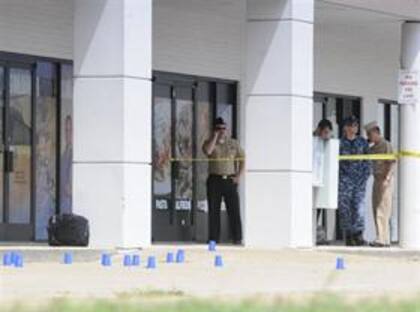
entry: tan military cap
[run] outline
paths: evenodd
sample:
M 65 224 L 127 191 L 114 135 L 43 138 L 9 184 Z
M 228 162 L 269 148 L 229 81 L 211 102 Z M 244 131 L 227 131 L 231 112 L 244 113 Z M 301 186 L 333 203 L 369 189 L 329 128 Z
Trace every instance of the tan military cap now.
M 373 121 L 369 123 L 364 126 L 365 131 L 368 132 L 378 127 L 379 127 L 379 125 L 377 121 Z

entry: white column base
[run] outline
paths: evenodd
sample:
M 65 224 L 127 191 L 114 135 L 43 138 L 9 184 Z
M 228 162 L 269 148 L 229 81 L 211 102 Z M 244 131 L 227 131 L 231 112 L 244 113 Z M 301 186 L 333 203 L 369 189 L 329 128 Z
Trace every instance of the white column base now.
M 98 248 L 111 248 L 118 247 L 129 248 L 149 246 L 151 241 L 151 227 L 150 223 L 151 217 L 151 190 L 150 186 L 151 176 L 151 166 L 147 164 L 89 163 L 74 163 L 74 202 L 77 203 L 74 208 L 75 213 L 87 217 L 90 223 L 90 246 Z
M 267 248 L 272 249 L 288 247 L 308 247 L 312 246 L 312 206 L 311 202 L 312 194 L 312 177 L 311 173 L 299 172 L 248 172 L 246 176 L 246 194 L 245 225 L 246 231 L 245 246 L 250 247 Z
M 400 219 L 401 228 L 400 229 L 400 243 L 401 247 L 409 249 L 420 249 L 420 203 L 417 195 L 419 191 L 420 183 L 418 173 L 420 173 L 420 163 L 418 159 L 412 159 L 406 158 L 401 160 L 400 171 L 401 176 L 400 199 L 401 208 Z

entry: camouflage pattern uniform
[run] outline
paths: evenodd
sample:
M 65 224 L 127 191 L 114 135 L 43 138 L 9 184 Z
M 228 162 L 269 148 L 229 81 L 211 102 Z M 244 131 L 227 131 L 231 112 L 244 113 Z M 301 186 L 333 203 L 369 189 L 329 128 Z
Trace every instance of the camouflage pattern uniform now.
M 371 169 L 371 165 L 369 161 L 341 161 L 339 168 L 339 199 L 338 203 L 341 228 L 345 231 L 346 238 L 361 237 L 365 227 L 364 221 L 365 211 L 365 202 L 366 184 L 370 174 Z M 369 149 L 368 141 L 361 137 L 357 137 L 352 141 L 342 137 L 340 144 L 340 155 L 367 154 Z

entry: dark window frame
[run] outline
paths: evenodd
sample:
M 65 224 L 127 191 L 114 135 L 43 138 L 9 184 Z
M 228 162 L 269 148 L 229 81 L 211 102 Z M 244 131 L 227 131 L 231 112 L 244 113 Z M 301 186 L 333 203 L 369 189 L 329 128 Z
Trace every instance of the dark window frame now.
M 358 96 L 338 94 L 334 93 L 320 92 L 314 92 L 314 99 L 316 99 L 323 103 L 322 112 L 322 118 L 327 118 L 326 114 L 327 102 L 328 98 L 336 98 L 336 119 L 338 127 L 338 131 L 339 137 L 336 139 L 340 139 L 342 135 L 342 128 L 340 123 L 343 119 L 343 106 L 348 104 L 353 105 L 352 112 L 359 120 L 360 125 L 364 125 L 363 124 L 363 98 Z M 337 210 L 336 217 L 336 222 L 335 227 L 336 235 L 336 240 L 343 240 L 342 233 L 339 222 L 339 215 Z M 325 224 L 326 217 L 324 213 L 323 217 L 323 221 Z M 361 131 L 361 126 L 359 128 L 359 134 Z
M 232 104 L 232 137 L 237 138 L 238 132 L 237 126 L 238 124 L 237 118 L 239 101 L 238 94 L 238 81 L 232 80 L 185 74 L 161 71 L 154 71 L 152 81 L 154 83 L 170 86 L 191 86 L 192 90 L 193 112 L 194 116 L 193 123 L 193 138 L 197 135 L 196 120 L 196 110 L 198 103 L 197 88 L 200 83 L 208 83 L 209 87 L 210 102 L 211 108 L 210 119 L 210 126 L 217 117 L 216 117 L 218 100 L 217 97 L 217 84 L 220 83 L 231 85 L 235 92 L 231 95 L 233 103 Z M 190 216 L 191 226 L 195 228 L 195 218 L 197 202 L 196 195 L 197 195 L 196 184 L 195 182 L 193 185 L 193 205 Z M 152 180 L 151 186 L 152 195 L 151 200 L 152 213 L 153 215 L 154 199 L 155 201 L 154 190 L 154 184 Z M 197 177 L 197 168 L 195 164 L 193 164 L 193 182 Z M 193 139 L 193 153 L 196 156 L 198 147 Z M 152 137 L 154 137 L 154 118 L 152 118 L 151 129 Z M 176 95 L 171 91 L 172 106 L 176 100 Z M 155 88 L 152 88 L 152 106 L 154 106 Z M 152 139 L 152 159 L 155 147 Z M 170 218 L 170 223 L 173 224 L 173 215 Z M 156 240 L 156 238 L 152 237 L 152 241 L 160 241 L 160 239 Z M 172 195 L 173 197 L 174 189 L 172 184 Z M 192 241 L 196 240 L 193 234 Z M 152 225 L 152 235 L 153 237 L 153 223 Z M 152 178 L 153 180 L 153 171 L 152 173 Z
M 327 118 L 326 111 L 327 106 L 326 101 L 329 98 L 335 98 L 337 102 L 336 103 L 336 120 L 338 125 L 338 129 L 339 137 L 337 138 L 341 138 L 342 134 L 342 128 L 340 122 L 343 118 L 342 119 L 343 111 L 343 105 L 349 104 L 356 105 L 353 109 L 353 113 L 359 120 L 360 125 L 363 125 L 363 98 L 359 96 L 348 95 L 346 94 L 342 94 L 323 92 L 314 92 L 314 99 L 320 100 L 323 104 L 322 111 L 322 118 Z M 359 134 L 361 128 L 359 126 Z
M 37 187 L 36 178 L 36 174 L 37 170 L 36 165 L 37 161 L 35 147 L 36 149 L 36 130 L 37 132 L 36 121 L 37 87 L 36 83 L 37 77 L 37 63 L 44 62 L 53 64 L 57 73 L 57 79 L 55 87 L 57 91 L 56 94 L 57 105 L 56 116 L 56 134 L 57 138 L 56 147 L 56 191 L 55 212 L 60 214 L 61 199 L 60 188 L 61 156 L 60 158 L 61 148 L 61 107 L 62 103 L 61 98 L 61 68 L 63 64 L 74 66 L 73 60 L 52 57 L 48 57 L 33 55 L 10 52 L 0 51 L 0 66 L 9 67 L 22 67 L 22 66 L 31 68 L 32 76 L 32 86 L 31 105 L 32 109 L 31 116 L 32 121 L 31 148 L 32 155 L 31 160 L 31 217 L 30 222 L 33 227 L 32 240 L 35 240 L 36 222 L 36 191 Z
M 384 105 L 384 113 L 383 118 L 384 121 L 383 126 L 384 124 L 383 134 L 384 138 L 389 141 L 391 140 L 392 127 L 392 123 L 391 119 L 392 111 L 391 109 L 393 105 L 394 106 L 399 107 L 399 106 L 398 102 L 394 100 L 384 99 L 382 99 L 382 98 L 378 100 L 378 104 L 380 104 Z M 397 136 L 400 136 L 399 132 Z

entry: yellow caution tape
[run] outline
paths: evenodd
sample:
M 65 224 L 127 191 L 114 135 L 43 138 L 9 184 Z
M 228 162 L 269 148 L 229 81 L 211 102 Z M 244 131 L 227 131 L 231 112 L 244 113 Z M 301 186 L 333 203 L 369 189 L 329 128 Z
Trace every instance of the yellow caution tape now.
M 400 154 L 400 157 L 407 157 L 416 158 L 420 158 L 420 152 L 418 151 L 402 151 L 398 154 Z
M 358 160 L 396 160 L 400 157 L 399 156 L 398 154 L 355 154 L 351 155 L 341 155 L 339 156 L 339 160 L 345 161 Z
M 342 155 L 338 156 L 339 161 L 340 160 L 397 160 L 404 157 L 416 158 L 420 158 L 420 152 L 414 151 L 401 151 L 401 152 L 390 154 L 370 154 L 348 155 Z
M 363 154 L 343 155 L 339 155 L 339 161 L 360 161 L 362 160 L 379 161 L 383 160 L 394 161 L 404 157 L 415 158 L 420 158 L 420 151 L 401 151 L 401 152 L 389 154 Z M 171 158 L 169 162 L 217 162 L 238 161 L 244 161 L 246 158 Z
M 173 162 L 218 162 L 237 161 L 243 161 L 246 159 L 244 158 L 171 158 L 170 161 Z
M 368 154 L 340 155 L 338 160 L 345 161 L 372 160 L 397 160 L 401 158 L 407 157 L 412 158 L 420 158 L 420 152 L 416 151 L 399 151 L 401 152 L 390 154 Z

